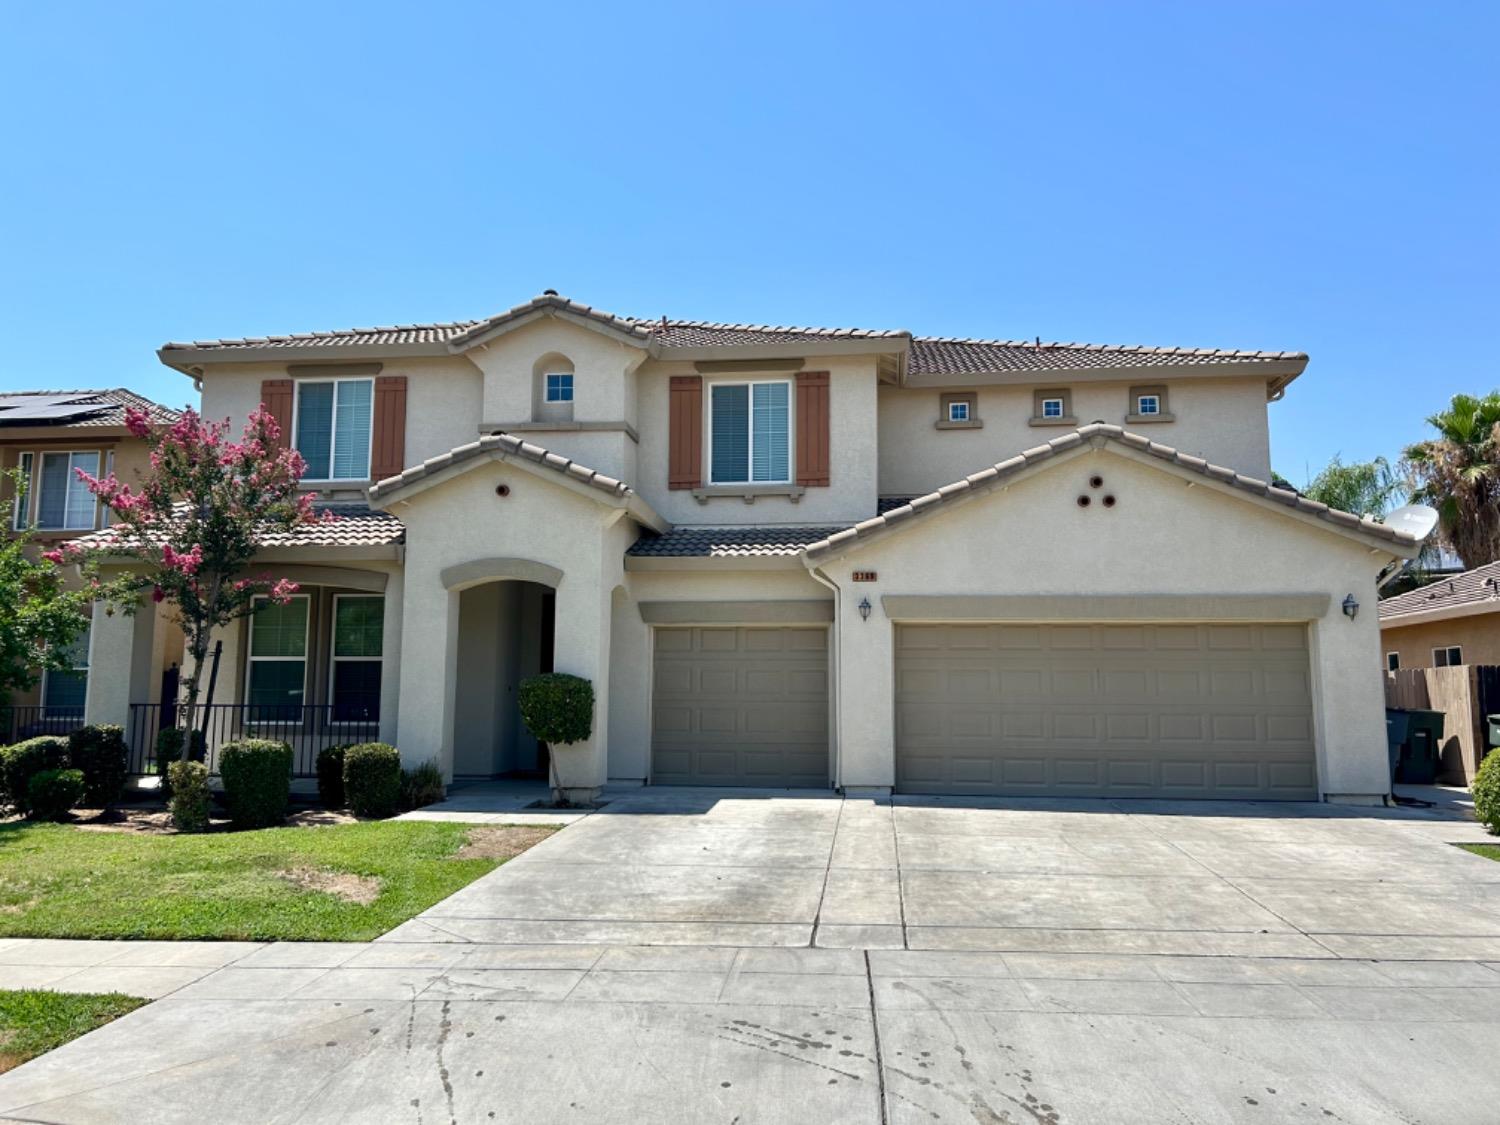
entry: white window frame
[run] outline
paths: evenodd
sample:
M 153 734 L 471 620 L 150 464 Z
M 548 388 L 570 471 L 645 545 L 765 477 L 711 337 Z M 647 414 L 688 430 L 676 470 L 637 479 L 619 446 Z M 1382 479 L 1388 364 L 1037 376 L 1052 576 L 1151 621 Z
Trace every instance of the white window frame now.
M 83 673 L 85 691 L 85 700 L 87 699 L 88 683 L 90 669 L 89 658 L 92 620 L 84 632 L 83 664 L 71 666 L 67 671 L 74 674 Z M 47 714 L 50 709 L 47 703 L 49 679 L 55 669 L 43 668 L 41 691 L 39 699 L 42 719 L 64 716 L 54 716 Z
M 301 658 L 285 657 L 254 656 L 253 647 L 253 612 L 247 622 L 245 638 L 246 654 L 242 706 L 247 709 L 251 707 L 251 673 L 255 662 L 285 662 L 299 661 L 304 665 L 303 684 L 304 701 L 299 706 L 305 713 L 297 719 L 281 719 L 243 720 L 246 727 L 257 727 L 300 724 L 305 718 L 309 679 L 313 655 L 310 642 L 313 625 L 311 595 L 304 593 L 292 594 L 290 600 L 301 600 L 308 603 L 304 629 L 304 654 Z M 251 604 L 257 607 L 272 600 L 266 595 L 256 595 Z
M 339 600 L 345 598 L 378 598 L 385 602 L 384 608 L 387 612 L 390 607 L 385 594 L 372 592 L 351 592 L 333 594 L 329 620 L 329 650 L 328 685 L 327 689 L 330 718 L 337 713 L 336 682 L 337 663 L 341 661 L 380 662 L 382 666 L 382 674 L 380 706 L 383 711 L 386 686 L 384 671 L 384 638 L 382 634 L 382 654 L 379 658 L 366 657 L 341 657 L 337 655 L 336 634 Z
M 57 533 L 91 531 L 99 526 L 99 503 L 96 497 L 93 498 L 91 518 L 87 526 L 75 527 L 67 525 L 67 490 L 75 486 L 87 489 L 73 474 L 72 457 L 93 455 L 95 459 L 93 472 L 97 477 L 102 467 L 103 450 L 95 448 L 77 449 L 46 449 L 38 451 L 34 463 L 32 485 L 27 496 L 32 525 L 36 525 L 40 518 L 40 502 L 42 495 L 42 466 L 47 456 L 65 456 L 68 460 L 64 500 L 64 521 L 61 527 L 35 527 L 37 531 Z
M 338 383 L 368 383 L 371 389 L 371 419 L 367 440 L 366 475 L 362 477 L 303 477 L 301 483 L 308 484 L 346 484 L 369 480 L 373 467 L 373 438 L 376 402 L 373 376 L 325 377 L 310 376 L 294 380 L 293 409 L 289 447 L 296 450 L 299 428 L 301 387 L 305 384 L 333 384 L 332 411 L 330 418 L 330 436 L 329 471 L 332 472 L 336 454 L 335 446 L 337 430 L 338 398 Z
M 1060 419 L 1065 416 L 1065 400 L 1061 398 L 1044 398 L 1041 402 L 1041 418 L 1049 420 Z
M 1433 667 L 1455 667 L 1463 665 L 1462 645 L 1445 645 L 1432 648 Z M 1438 653 L 1444 653 L 1445 662 L 1439 664 Z M 1458 653 L 1458 658 L 1455 662 L 1451 657 L 1453 653 Z
M 967 400 L 956 400 L 948 403 L 948 422 L 968 422 L 970 405 Z
M 550 404 L 570 404 L 574 402 L 574 372 L 545 372 L 543 378 L 543 401 Z M 566 388 L 566 397 L 553 397 L 552 379 L 554 379 L 567 379 Z M 559 390 L 563 389 L 560 385 Z
M 795 389 L 792 379 L 762 379 L 758 380 L 728 380 L 709 383 L 704 398 L 704 427 L 708 437 L 705 447 L 707 460 L 704 477 L 710 487 L 752 487 L 790 485 L 796 478 L 795 451 L 796 442 Z M 714 388 L 741 386 L 750 388 L 747 392 L 747 477 L 753 474 L 755 416 L 753 386 L 778 384 L 787 386 L 787 477 L 776 480 L 713 481 L 713 454 L 714 432 L 712 404 Z
M 30 510 L 35 498 L 34 473 L 36 463 L 34 451 L 22 451 L 18 453 L 16 468 L 25 483 L 25 495 L 18 493 L 13 500 L 11 524 L 12 530 L 21 531 L 28 525 Z
M 1387 672 L 1400 671 L 1400 661 L 1399 652 L 1392 651 L 1386 653 Z
M 1159 416 L 1162 412 L 1161 396 L 1155 393 L 1139 394 L 1136 399 L 1136 415 L 1141 416 Z M 1147 410 L 1146 405 L 1149 400 L 1151 408 Z

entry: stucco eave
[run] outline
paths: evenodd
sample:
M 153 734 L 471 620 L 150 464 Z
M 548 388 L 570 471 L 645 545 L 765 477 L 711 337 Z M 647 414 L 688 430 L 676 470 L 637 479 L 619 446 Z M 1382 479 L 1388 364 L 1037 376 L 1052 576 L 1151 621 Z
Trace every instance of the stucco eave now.
M 651 358 L 662 361 L 719 361 L 773 359 L 796 357 L 859 355 L 905 355 L 910 345 L 910 337 L 891 336 L 874 339 L 868 337 L 848 338 L 805 339 L 772 344 L 699 346 L 695 347 L 665 347 L 654 343 L 649 349 Z
M 357 360 L 380 360 L 410 357 L 450 357 L 454 354 L 442 343 L 388 344 L 374 345 L 341 345 L 334 347 L 323 345 L 210 348 L 162 348 L 157 351 L 158 360 L 167 366 L 194 377 L 201 376 L 204 367 L 219 364 L 243 364 L 272 363 L 281 365 L 302 362 L 344 363 Z
M 738 571 L 797 570 L 805 568 L 801 555 L 756 556 L 662 557 L 625 555 L 624 570 L 635 572 L 660 571 L 694 571 L 706 573 L 730 573 Z
M 1159 366 L 1141 365 L 1095 367 L 1071 369 L 1063 368 L 1017 371 L 928 374 L 922 373 L 908 375 L 905 384 L 908 388 L 927 389 L 1020 385 L 1027 386 L 1095 382 L 1144 381 L 1151 380 L 1176 382 L 1194 380 L 1262 377 L 1266 379 L 1268 398 L 1274 397 L 1305 369 L 1305 361 L 1280 361 L 1248 362 L 1243 360 L 1218 364 L 1170 365 Z
M 1435 608 L 1380 618 L 1380 630 L 1385 631 L 1434 622 L 1500 613 L 1500 599 L 1487 599 L 1487 600 L 1460 605 Z

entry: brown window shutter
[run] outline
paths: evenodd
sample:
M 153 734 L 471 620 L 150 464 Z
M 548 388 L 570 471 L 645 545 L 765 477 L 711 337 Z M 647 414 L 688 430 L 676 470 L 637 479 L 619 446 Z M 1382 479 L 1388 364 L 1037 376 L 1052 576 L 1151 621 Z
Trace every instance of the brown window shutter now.
M 830 485 L 830 388 L 828 372 L 801 372 L 796 375 L 796 468 L 797 484 L 808 487 L 825 487 Z
M 292 425 L 294 384 L 292 379 L 263 380 L 261 387 L 261 405 L 277 422 L 280 432 L 278 446 L 283 449 L 291 447 L 292 441 L 291 429 Z
M 671 376 L 669 412 L 669 490 L 695 489 L 701 486 L 703 454 L 702 376 Z
M 375 396 L 372 443 L 371 478 L 377 481 L 399 475 L 404 468 L 404 441 L 406 425 L 407 376 L 378 376 L 375 381 Z

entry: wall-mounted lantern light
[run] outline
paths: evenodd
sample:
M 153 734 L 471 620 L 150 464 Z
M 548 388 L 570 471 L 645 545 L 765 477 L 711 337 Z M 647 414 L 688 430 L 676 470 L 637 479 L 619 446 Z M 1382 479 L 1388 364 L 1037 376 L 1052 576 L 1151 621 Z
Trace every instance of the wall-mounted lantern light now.
M 1342 611 L 1351 621 L 1355 619 L 1359 609 L 1359 603 L 1351 592 L 1345 598 L 1342 603 Z
M 867 620 L 872 610 L 872 606 L 868 598 L 867 596 L 861 600 L 857 607 L 859 613 L 862 619 Z

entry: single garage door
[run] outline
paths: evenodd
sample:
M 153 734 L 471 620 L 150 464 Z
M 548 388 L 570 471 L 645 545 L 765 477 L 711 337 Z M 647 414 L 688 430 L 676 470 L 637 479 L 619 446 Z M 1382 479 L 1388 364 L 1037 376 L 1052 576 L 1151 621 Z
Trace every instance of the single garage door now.
M 1313 799 L 1317 796 L 1307 630 L 1299 624 L 1172 624 L 1136 625 L 898 625 L 896 631 L 896 760 L 898 789 L 914 793 L 1209 798 Z
M 781 787 L 827 787 L 830 783 L 828 721 L 828 629 L 821 627 L 659 627 L 655 630 L 652 777 L 654 783 Z

